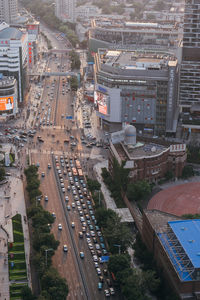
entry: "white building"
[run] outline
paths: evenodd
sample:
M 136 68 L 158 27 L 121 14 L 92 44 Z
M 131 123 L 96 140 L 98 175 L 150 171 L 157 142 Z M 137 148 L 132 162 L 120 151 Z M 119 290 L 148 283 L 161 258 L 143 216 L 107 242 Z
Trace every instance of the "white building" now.
M 9 24 L 13 24 L 16 23 L 19 17 L 18 14 L 18 0 L 0 0 L 0 23 L 3 22 L 5 22 Z
M 28 41 L 28 36 L 27 32 L 11 27 L 5 23 L 0 24 L 0 72 L 5 76 L 13 76 L 16 78 L 18 85 L 18 101 L 21 102 L 23 101 L 23 92 L 25 88 L 26 84 L 26 71 L 27 63 Z
M 76 0 L 56 0 L 55 3 L 55 14 L 61 21 L 66 22 L 68 21 L 74 23 L 76 20 L 76 12 L 75 14 L 76 6 Z

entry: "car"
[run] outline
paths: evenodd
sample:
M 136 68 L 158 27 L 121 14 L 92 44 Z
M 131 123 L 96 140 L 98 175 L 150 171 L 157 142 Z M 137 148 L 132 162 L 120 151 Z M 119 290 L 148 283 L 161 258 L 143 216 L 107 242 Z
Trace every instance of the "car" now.
M 84 256 L 84 252 L 80 252 L 80 258 L 82 258 L 83 260 Z
M 87 213 L 86 216 L 85 216 L 87 220 L 90 220 L 90 217 Z
M 104 241 L 103 237 L 101 236 L 100 235 L 99 239 L 102 244 Z
M 79 232 L 79 238 L 83 238 L 83 232 Z
M 88 237 L 87 236 L 86 240 L 88 244 L 91 243 L 91 239 Z
M 75 208 L 75 204 L 76 203 L 72 202 L 72 208 Z
M 48 163 L 48 169 L 51 169 L 51 165 L 52 164 Z
M 74 189 L 73 191 L 73 195 L 77 195 L 76 191 Z
M 68 248 L 66 244 L 64 245 L 63 246 L 63 251 L 66 252 L 68 251 Z
M 71 187 L 69 186 L 68 185 L 67 190 L 70 191 Z
M 61 187 L 64 188 L 64 183 L 61 183 Z
M 102 252 L 99 250 L 96 251 L 96 252 L 99 257 L 103 256 L 102 255 Z
M 95 223 L 96 220 L 94 215 L 91 216 L 92 221 L 94 221 Z
M 97 255 L 94 255 L 93 257 L 93 261 L 96 262 L 98 262 L 98 258 Z
M 70 211 L 71 209 L 70 205 L 67 205 L 67 210 Z
M 104 277 L 103 276 L 99 276 L 100 283 L 101 281 L 103 284 L 104 280 Z
M 58 229 L 61 230 L 62 230 L 62 225 L 60 224 L 58 224 Z
M 94 231 L 90 231 L 90 235 L 93 237 L 95 237 L 95 232 Z
M 99 237 L 103 235 L 102 234 L 99 230 L 97 233 L 97 234 Z
M 72 229 L 73 228 L 75 228 L 75 223 L 73 221 L 71 224 Z
M 49 196 L 45 195 L 44 200 L 47 201 L 48 201 L 48 197 Z
M 43 177 L 45 177 L 45 172 L 42 172 L 41 175 Z
M 91 221 L 89 220 L 87 220 L 87 224 L 90 225 L 91 223 Z
M 80 217 L 80 220 L 82 223 L 85 222 L 85 218 L 84 217 Z
M 94 256 L 95 255 L 95 251 L 92 249 L 90 249 L 91 255 Z
M 88 231 L 86 234 L 87 239 L 88 238 L 90 238 L 90 233 Z
M 69 197 L 67 196 L 65 196 L 65 201 L 68 202 L 69 201 Z
M 84 226 L 82 226 L 82 232 L 85 233 L 86 231 L 86 227 Z
M 111 285 L 111 281 L 108 277 L 106 280 L 107 285 L 110 287 L 111 287 L 112 283 Z
M 60 182 L 63 183 L 64 183 L 64 182 L 63 178 L 60 178 Z
M 81 209 L 79 212 L 80 217 L 81 216 L 83 216 L 83 211 Z
M 100 275 L 101 275 L 101 269 L 100 268 L 96 268 L 97 274 Z
M 88 246 L 90 250 L 93 249 L 93 245 L 90 243 L 89 242 Z
M 97 250 L 100 250 L 100 246 L 101 245 L 97 244 L 95 246 Z
M 103 285 L 102 282 L 98 282 L 98 290 L 102 290 Z
M 52 215 L 55 219 L 56 217 L 56 216 L 55 212 L 52 212 Z
M 104 243 L 100 243 L 102 249 L 105 249 L 105 247 Z
M 103 261 L 101 257 L 99 257 L 99 263 L 102 264 L 103 264 Z
M 65 193 L 65 189 L 66 188 L 62 187 L 62 192 Z
M 93 237 L 93 241 L 96 245 L 97 241 L 97 238 L 95 237 Z
M 105 292 L 104 293 L 106 297 L 110 297 L 110 293 L 108 289 L 107 289 L 103 291 Z
M 113 287 L 110 287 L 109 290 L 111 295 L 114 295 L 115 293 L 115 291 Z
M 107 255 L 107 253 L 108 253 L 106 249 L 103 249 L 102 251 L 103 255 Z
M 89 229 L 92 230 L 94 229 L 93 225 L 89 225 Z
M 106 277 L 108 274 L 108 270 L 107 269 L 103 269 L 103 273 Z
M 99 266 L 98 262 L 94 262 L 94 264 L 95 268 L 99 268 Z

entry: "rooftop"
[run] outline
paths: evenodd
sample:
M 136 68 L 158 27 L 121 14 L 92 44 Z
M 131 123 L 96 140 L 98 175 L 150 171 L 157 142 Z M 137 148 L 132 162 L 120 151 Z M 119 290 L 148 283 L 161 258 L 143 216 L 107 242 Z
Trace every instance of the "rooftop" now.
M 111 50 L 103 49 L 99 49 L 99 57 L 100 59 L 102 64 L 107 65 L 113 67 L 117 69 L 130 70 L 130 69 L 143 70 L 148 69 L 152 70 L 153 69 L 157 70 L 165 68 L 170 64 L 176 64 L 177 60 L 175 56 L 167 53 L 156 53 L 139 51 Z
M 0 73 L 0 88 L 3 88 L 14 84 L 15 79 L 16 78 L 12 77 L 3 76 L 2 78 Z
M 195 219 L 197 220 L 186 220 L 172 221 L 168 222 L 169 225 L 173 231 L 181 245 L 184 250 L 195 268 L 200 268 L 200 238 L 199 240 L 200 232 L 200 219 Z
M 167 148 L 166 146 L 153 143 L 145 143 L 137 142 L 136 145 L 132 146 L 126 145 L 123 143 L 119 143 L 114 145 L 115 149 L 116 149 L 118 154 L 122 160 L 126 160 L 127 159 L 131 160 L 136 159 L 141 159 L 145 157 L 149 157 L 158 155 L 168 150 L 168 146 Z
M 1 31 L 0 32 L 0 39 L 17 39 L 17 40 L 21 39 L 21 38 L 23 34 L 21 31 L 13 27 L 8 27 L 6 28 Z

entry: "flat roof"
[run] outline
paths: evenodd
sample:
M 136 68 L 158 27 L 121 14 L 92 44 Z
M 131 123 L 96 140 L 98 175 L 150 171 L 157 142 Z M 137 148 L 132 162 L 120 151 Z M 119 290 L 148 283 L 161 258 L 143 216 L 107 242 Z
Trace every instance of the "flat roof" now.
M 168 222 L 169 225 L 176 236 L 185 252 L 189 258 L 195 269 L 196 268 L 200 268 L 200 219 L 196 219 L 192 220 L 186 220 L 172 221 Z

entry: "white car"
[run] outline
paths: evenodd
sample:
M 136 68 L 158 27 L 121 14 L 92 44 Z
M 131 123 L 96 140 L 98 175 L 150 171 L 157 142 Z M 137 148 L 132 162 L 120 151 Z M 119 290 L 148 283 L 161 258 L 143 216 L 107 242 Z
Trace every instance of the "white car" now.
M 100 275 L 101 275 L 101 269 L 100 268 L 96 268 L 97 274 Z
M 67 245 L 63 245 L 63 251 L 66 252 L 68 251 L 68 249 Z
M 62 192 L 65 193 L 65 189 L 66 188 L 62 187 Z
M 71 224 L 72 228 L 75 228 L 75 223 L 73 221 Z
M 44 200 L 47 201 L 48 201 L 48 197 L 49 196 L 45 195 Z
M 61 230 L 62 230 L 62 224 L 58 224 L 58 229 Z
M 104 290 L 104 292 L 106 297 L 110 297 L 110 293 L 108 289 Z

